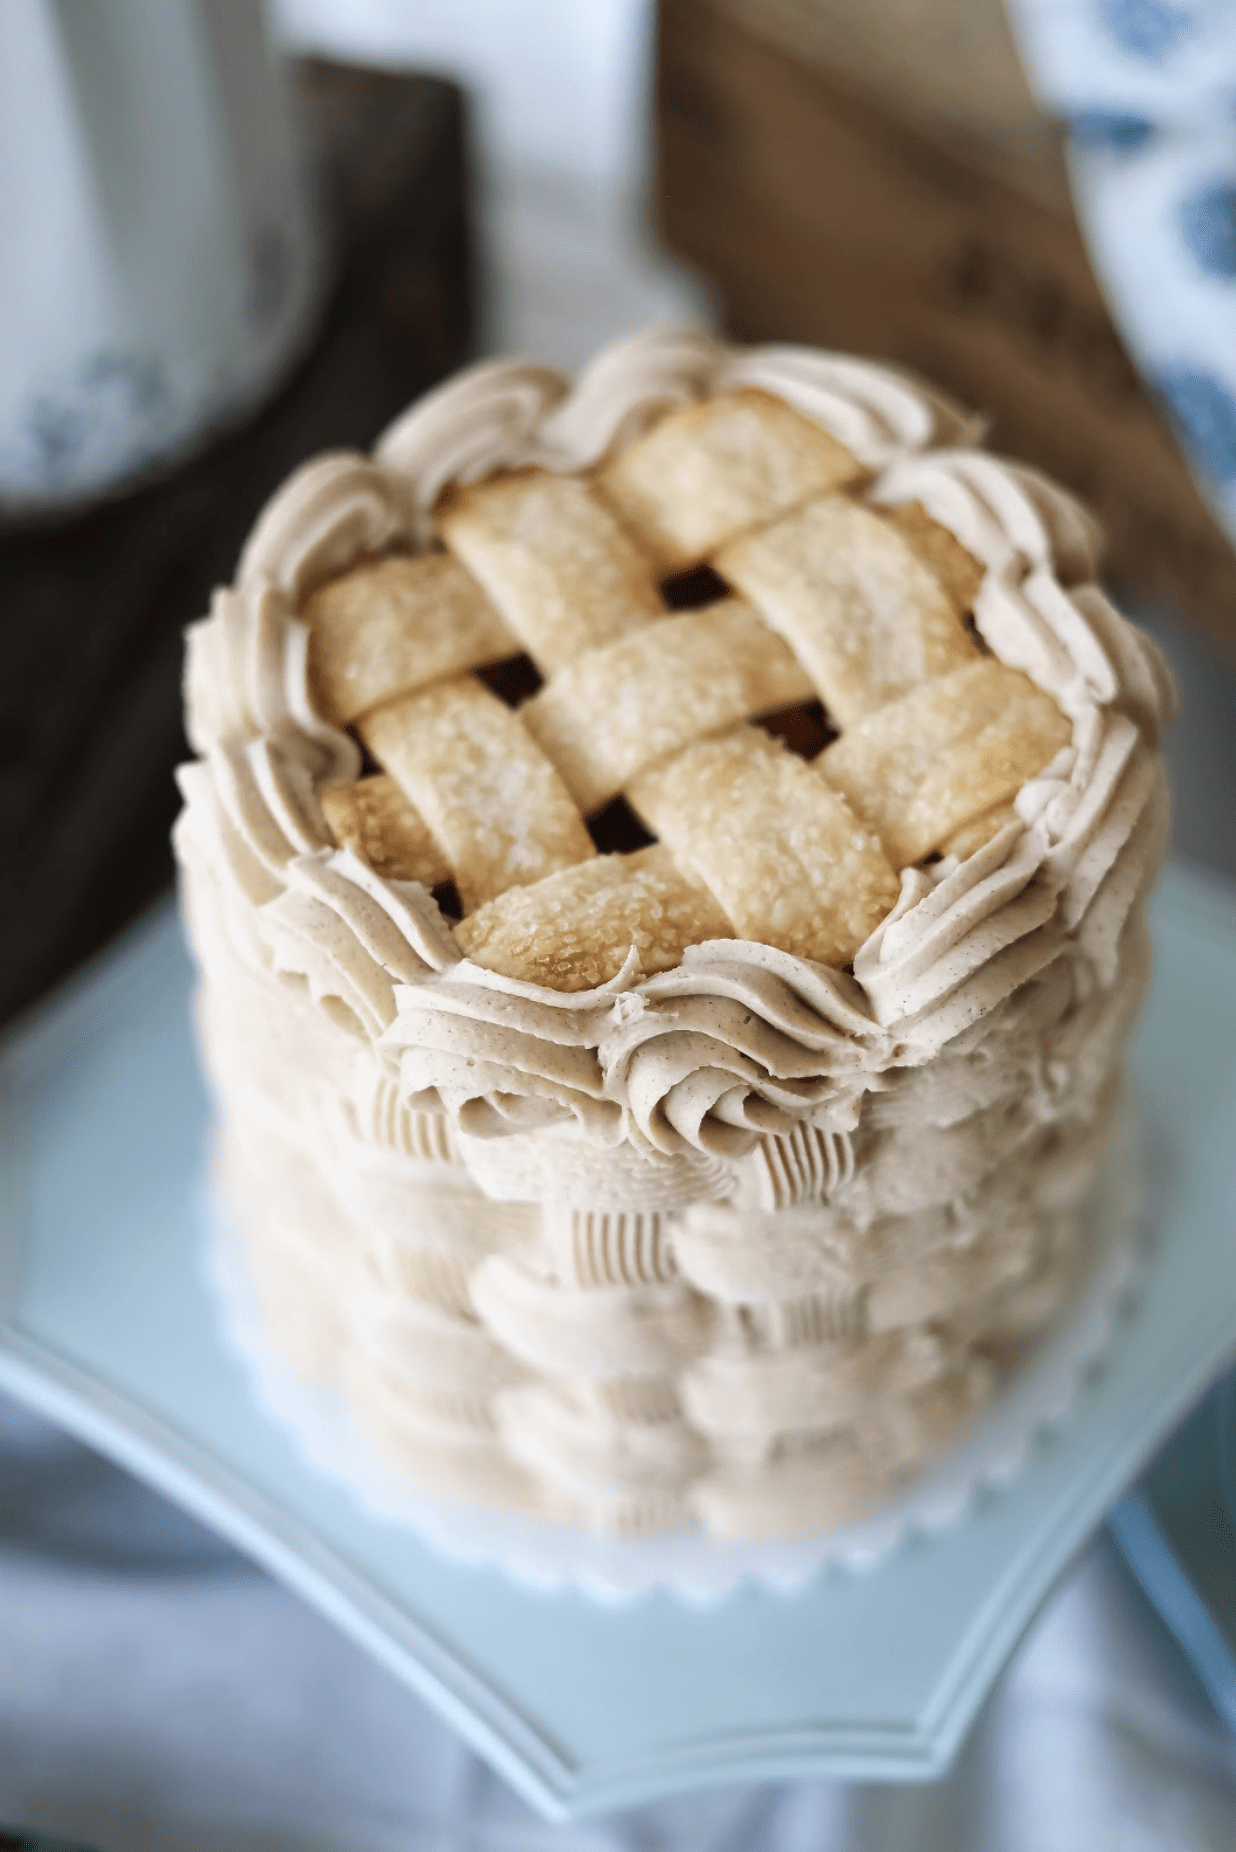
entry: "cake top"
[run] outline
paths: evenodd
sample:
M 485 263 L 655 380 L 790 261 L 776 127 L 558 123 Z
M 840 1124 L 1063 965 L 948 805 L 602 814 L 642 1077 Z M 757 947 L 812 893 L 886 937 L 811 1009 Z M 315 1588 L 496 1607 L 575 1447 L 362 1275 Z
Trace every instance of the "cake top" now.
M 438 550 L 365 562 L 330 580 L 306 600 L 311 690 L 326 720 L 356 729 L 380 771 L 323 790 L 323 809 L 335 835 L 387 876 L 454 890 L 460 948 L 478 965 L 564 991 L 588 990 L 613 979 L 634 949 L 645 975 L 675 967 L 688 945 L 735 936 L 843 968 L 898 899 L 898 870 L 963 839 L 973 849 L 1007 821 L 1007 805 L 1072 737 L 1060 708 L 1023 673 L 998 661 L 965 626 L 984 572 L 954 536 L 913 502 L 884 509 L 867 501 L 870 473 L 841 441 L 772 394 L 745 386 L 669 413 L 584 475 L 510 469 L 444 492 L 433 511 Z
M 188 724 L 203 762 L 183 775 L 191 813 L 258 914 L 256 957 L 297 979 L 346 1027 L 399 1053 L 409 1092 L 458 1104 L 482 1098 L 505 1130 L 569 1112 L 607 1137 L 613 1106 L 629 1116 L 632 1053 L 657 1033 L 681 1038 L 661 1077 L 705 1066 L 701 1024 L 734 1066 L 782 1067 L 779 1112 L 809 1071 L 823 1112 L 845 1068 L 926 1059 L 1083 932 L 1100 978 L 1163 829 L 1156 737 L 1171 689 L 1159 658 L 1093 585 L 1095 534 L 1085 514 L 1043 479 L 970 447 L 974 431 L 951 405 L 884 368 L 795 349 L 739 350 L 691 333 L 639 337 L 605 353 L 574 385 L 541 368 L 494 362 L 450 381 L 391 427 L 374 457 L 326 456 L 293 475 L 259 520 L 234 586 L 189 637 Z

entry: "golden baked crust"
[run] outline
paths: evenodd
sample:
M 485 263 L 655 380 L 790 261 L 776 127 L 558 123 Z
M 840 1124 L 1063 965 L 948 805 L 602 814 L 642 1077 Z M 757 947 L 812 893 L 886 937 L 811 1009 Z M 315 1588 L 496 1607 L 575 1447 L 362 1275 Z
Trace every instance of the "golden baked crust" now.
M 770 394 L 743 388 L 668 414 L 586 476 L 525 467 L 447 489 L 434 512 L 439 551 L 367 562 L 317 588 L 302 610 L 310 632 L 310 684 L 326 721 L 353 725 L 382 772 L 324 792 L 324 810 L 334 834 L 383 874 L 455 886 L 464 914 L 457 938 L 472 960 L 511 977 L 572 991 L 608 982 L 635 948 L 645 974 L 674 966 L 690 943 L 737 935 L 825 964 L 844 967 L 898 900 L 900 869 L 938 852 L 979 846 L 1002 824 L 1017 793 L 1071 738 L 1058 706 L 1023 673 L 987 655 L 965 622 L 984 573 L 956 537 L 912 502 L 887 511 L 862 499 L 863 465 L 834 437 Z M 597 857 L 596 814 L 621 797 L 657 850 Z M 522 658 L 531 695 L 515 706 L 475 673 Z

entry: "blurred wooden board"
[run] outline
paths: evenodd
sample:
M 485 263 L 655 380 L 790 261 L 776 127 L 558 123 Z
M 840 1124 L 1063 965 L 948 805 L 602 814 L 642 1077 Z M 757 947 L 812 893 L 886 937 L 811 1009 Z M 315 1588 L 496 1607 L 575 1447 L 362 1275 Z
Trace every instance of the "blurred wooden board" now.
M 52 529 L 4 534 L 0 549 L 0 826 L 10 897 L 0 916 L 0 1021 L 96 948 L 172 878 L 168 833 L 179 803 L 171 772 L 187 754 L 181 726 L 180 677 L 183 627 L 206 611 L 212 587 L 231 578 L 242 541 L 263 502 L 290 469 L 324 446 L 368 446 L 394 413 L 467 358 L 472 324 L 462 102 L 454 85 L 424 76 L 391 76 L 313 62 L 302 67 L 306 125 L 316 156 L 338 276 L 313 350 L 257 418 L 155 483 Z
M 1069 187 L 1058 125 L 1040 109 L 1026 76 L 1003 0 L 804 0 L 716 0 L 720 11 L 786 52 L 798 63 L 844 80 L 858 97 L 885 108 L 906 122 L 936 135 L 986 171 L 997 171 L 1024 190 L 1069 211 Z
M 1115 588 L 1159 598 L 1236 656 L 1236 555 L 1204 504 L 1172 436 L 1133 368 L 1112 325 L 1071 210 L 1008 160 L 984 162 L 951 122 L 891 106 L 889 83 L 880 101 L 855 66 L 830 72 L 818 31 L 808 60 L 757 26 L 765 5 L 783 14 L 802 0 L 739 8 L 734 0 L 661 0 L 657 89 L 658 201 L 662 233 L 673 250 L 700 268 L 719 291 L 727 328 L 742 339 L 798 341 L 890 359 L 926 376 L 990 417 L 992 448 L 1031 461 L 1069 485 L 1095 508 L 1108 535 L 1107 576 Z M 871 15 L 907 13 L 911 33 L 918 0 L 872 0 Z

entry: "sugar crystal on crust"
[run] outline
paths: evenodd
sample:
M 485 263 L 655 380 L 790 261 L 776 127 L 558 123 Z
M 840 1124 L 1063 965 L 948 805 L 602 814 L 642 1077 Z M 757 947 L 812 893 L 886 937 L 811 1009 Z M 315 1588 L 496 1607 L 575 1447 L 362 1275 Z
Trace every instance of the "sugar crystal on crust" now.
M 450 879 L 450 866 L 420 813 L 409 803 L 395 780 L 387 774 L 379 774 L 326 787 L 320 792 L 323 813 L 337 844 L 352 849 L 379 874 L 396 880 L 415 880 L 431 888 Z
M 676 616 L 578 658 L 526 704 L 521 716 L 584 810 L 590 812 L 623 790 L 639 771 L 707 734 L 754 715 L 773 712 L 813 698 L 814 686 L 788 646 L 742 600 L 730 599 Z
M 466 908 L 471 908 L 514 885 L 528 885 L 561 868 L 589 858 L 595 851 L 576 807 L 557 774 L 510 709 L 472 677 L 460 677 L 377 709 L 362 723 L 365 740 L 424 819 L 450 865 Z
M 979 658 L 947 675 L 924 683 L 875 712 L 828 747 L 818 762 L 821 775 L 842 793 L 876 833 L 897 867 L 919 860 L 965 824 L 1013 795 L 1045 766 L 1070 739 L 1073 731 L 1056 704 L 1022 673 L 993 658 Z
M 851 808 L 802 761 L 760 731 L 742 725 L 719 738 L 697 741 L 663 766 L 640 775 L 629 788 L 632 802 L 654 831 L 719 901 L 739 934 L 823 963 L 845 965 L 896 900 L 899 885 L 876 837 L 857 820 Z
M 482 906 L 456 929 L 456 937 L 466 956 L 487 968 L 562 991 L 580 991 L 603 985 L 619 973 L 633 947 L 644 975 L 674 968 L 688 945 L 733 936 L 733 926 L 704 886 L 685 877 L 667 849 L 656 845 L 626 856 L 603 856 L 546 878 L 535 890 L 513 889 Z
M 328 582 L 309 598 L 302 613 L 310 631 L 309 674 L 324 716 L 341 724 L 354 721 L 376 706 L 488 661 L 517 653 L 519 645 L 475 581 L 452 555 L 442 553 L 411 558 L 397 556 L 364 565 Z
M 564 666 L 586 649 L 596 647 L 665 615 L 648 559 L 585 484 L 573 478 L 521 472 L 453 491 L 441 509 L 438 522 L 444 538 L 486 589 L 494 605 L 545 674 Z
M 810 674 L 826 707 L 841 727 L 849 727 L 910 689 L 970 660 L 976 652 L 947 589 L 895 525 L 849 497 L 833 496 L 816 500 L 771 526 L 737 541 L 717 555 L 717 567 L 789 642 Z
M 597 477 L 599 491 L 667 572 L 707 557 L 733 535 L 773 519 L 809 497 L 857 480 L 863 473 L 861 464 L 830 434 L 773 396 L 746 388 L 666 416 L 649 433 L 608 460 Z

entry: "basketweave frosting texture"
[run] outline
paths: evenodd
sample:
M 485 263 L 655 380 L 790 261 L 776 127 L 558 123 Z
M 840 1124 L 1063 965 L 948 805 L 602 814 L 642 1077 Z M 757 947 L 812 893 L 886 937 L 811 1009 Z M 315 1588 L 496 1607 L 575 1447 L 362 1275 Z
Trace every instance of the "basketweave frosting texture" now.
M 453 380 L 391 427 L 373 458 L 326 456 L 296 474 L 262 514 L 232 586 L 189 637 L 186 807 L 176 831 L 190 932 L 203 971 L 200 1029 L 218 1101 L 223 1174 L 274 1338 L 305 1367 L 334 1377 L 410 1473 L 431 1488 L 626 1530 L 690 1521 L 730 1534 L 844 1521 L 887 1489 L 979 1407 L 1002 1360 L 1041 1325 L 1085 1264 L 1085 1207 L 1147 965 L 1141 903 L 1162 856 L 1168 808 L 1157 738 L 1173 695 L 1160 658 L 1093 584 L 1095 537 L 1083 512 L 1040 477 L 968 447 L 976 434 L 948 404 L 875 365 L 791 349 L 734 350 L 699 334 L 642 336 L 605 353 L 574 386 L 547 370 L 499 362 Z M 808 761 L 750 722 L 816 698 L 839 736 Z M 627 855 L 597 854 L 588 825 L 621 792 L 657 840 Z M 529 655 L 543 684 L 515 711 L 472 673 Z M 704 606 L 673 612 L 657 589 L 707 565 Z M 466 916 L 453 926 L 428 889 L 451 879 Z M 368 778 L 349 722 L 391 776 Z

